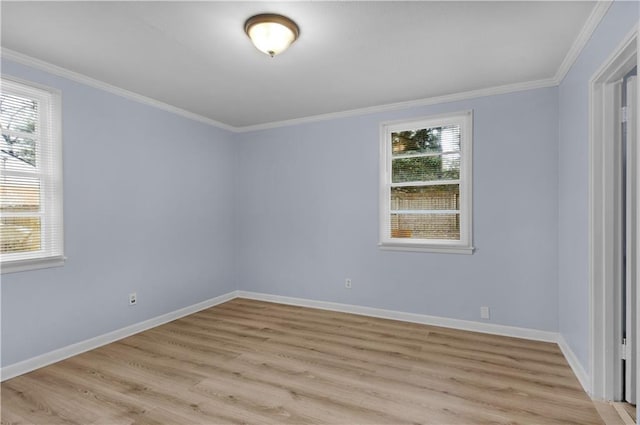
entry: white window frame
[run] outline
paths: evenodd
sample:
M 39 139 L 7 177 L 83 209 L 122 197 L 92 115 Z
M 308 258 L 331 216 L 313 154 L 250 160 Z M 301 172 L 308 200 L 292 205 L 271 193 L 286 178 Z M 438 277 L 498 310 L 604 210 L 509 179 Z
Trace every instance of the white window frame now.
M 472 254 L 474 250 L 472 243 L 472 165 L 473 114 L 472 110 L 441 114 L 418 119 L 388 122 L 380 124 L 380 178 L 379 207 L 380 214 L 379 221 L 379 248 L 387 250 L 414 251 L 443 253 Z M 392 151 L 391 135 L 395 132 L 406 131 L 445 126 L 446 125 L 460 125 L 460 159 L 461 163 L 459 185 L 460 183 L 460 240 L 426 239 L 392 238 L 389 233 L 391 216 L 390 208 L 391 200 L 392 175 L 391 171 Z
M 40 204 L 42 209 L 38 214 L 41 218 L 41 249 L 30 253 L 16 253 L 0 254 L 0 272 L 3 274 L 59 266 L 64 265 L 63 192 L 62 142 L 61 125 L 61 95 L 59 90 L 11 77 L 2 76 L 0 91 L 4 93 L 30 98 L 38 101 L 41 105 L 38 117 L 39 123 L 39 130 L 36 136 L 36 152 L 41 152 L 40 157 L 49 157 L 50 161 L 39 161 L 37 171 L 33 174 L 41 179 Z M 12 213 L 0 213 L 4 217 L 12 217 Z M 6 173 L 11 176 L 11 171 Z

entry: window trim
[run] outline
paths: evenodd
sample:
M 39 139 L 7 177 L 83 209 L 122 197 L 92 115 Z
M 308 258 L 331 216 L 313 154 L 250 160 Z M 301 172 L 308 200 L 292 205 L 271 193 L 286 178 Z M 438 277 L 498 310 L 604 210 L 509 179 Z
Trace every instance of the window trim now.
M 384 122 L 380 124 L 380 136 L 379 155 L 380 159 L 379 180 L 379 248 L 383 250 L 465 254 L 472 254 L 474 250 L 472 239 L 472 227 L 473 217 L 472 200 L 473 124 L 473 110 L 455 112 L 435 115 L 415 119 Z M 391 238 L 385 231 L 390 228 L 390 205 L 392 146 L 390 140 L 392 132 L 440 126 L 449 124 L 459 124 L 461 133 L 460 148 L 461 167 L 460 172 L 460 241 L 432 239 L 407 239 Z
M 51 156 L 54 160 L 52 169 L 48 171 L 48 176 L 56 183 L 50 193 L 41 193 L 41 199 L 47 199 L 46 207 L 55 210 L 51 217 L 57 218 L 56 223 L 52 225 L 58 228 L 58 239 L 56 243 L 60 248 L 59 252 L 54 255 L 43 256 L 30 258 L 12 259 L 10 253 L 8 260 L 3 254 L 0 263 L 0 274 L 12 273 L 46 268 L 63 266 L 66 259 L 64 255 L 64 224 L 63 191 L 63 164 L 62 131 L 62 113 L 61 90 L 7 75 L 1 75 L 2 84 L 17 85 L 16 92 L 34 93 L 35 98 L 47 96 L 49 101 L 49 120 L 51 127 L 49 132 L 53 140 L 47 148 L 51 152 Z M 51 225 L 43 231 L 49 233 L 42 244 L 51 244 Z

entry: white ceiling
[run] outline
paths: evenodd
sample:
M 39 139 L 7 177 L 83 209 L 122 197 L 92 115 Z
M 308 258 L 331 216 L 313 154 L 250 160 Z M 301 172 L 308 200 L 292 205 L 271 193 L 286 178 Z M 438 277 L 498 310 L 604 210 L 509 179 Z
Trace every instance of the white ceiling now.
M 1 46 L 234 127 L 243 127 L 432 97 L 524 82 L 553 79 L 594 9 L 596 3 L 576 1 L 528 2 L 398 2 L 16 2 L 2 1 Z M 287 51 L 272 59 L 255 49 L 244 33 L 243 24 L 248 17 L 265 12 L 285 14 L 297 22 L 301 32 L 299 40 Z

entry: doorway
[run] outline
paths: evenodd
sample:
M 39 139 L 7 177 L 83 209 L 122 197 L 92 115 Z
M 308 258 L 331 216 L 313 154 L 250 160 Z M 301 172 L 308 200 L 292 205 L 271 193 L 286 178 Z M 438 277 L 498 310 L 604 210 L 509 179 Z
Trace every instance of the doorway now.
M 620 153 L 618 161 L 620 168 L 619 182 L 620 186 L 619 220 L 620 224 L 620 283 L 620 291 L 621 297 L 619 301 L 621 338 L 622 344 L 620 356 L 622 361 L 620 374 L 621 400 L 636 406 L 636 350 L 635 337 L 637 332 L 636 307 L 636 278 L 637 258 L 636 245 L 637 225 L 636 219 L 637 213 L 637 164 L 634 160 L 637 156 L 637 66 L 624 76 L 620 84 L 621 112 L 621 124 Z
M 589 187 L 590 191 L 589 212 L 589 259 L 591 335 L 591 396 L 600 400 L 636 402 L 637 385 L 636 358 L 638 340 L 637 336 L 636 316 L 638 297 L 636 290 L 638 225 L 637 210 L 637 106 L 637 31 L 633 31 L 590 81 Z

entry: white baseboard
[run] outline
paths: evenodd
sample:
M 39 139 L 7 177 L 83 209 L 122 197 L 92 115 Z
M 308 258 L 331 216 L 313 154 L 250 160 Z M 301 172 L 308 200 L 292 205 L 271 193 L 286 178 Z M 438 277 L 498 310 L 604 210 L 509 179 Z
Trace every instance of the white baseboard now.
M 560 333 L 533 329 L 500 325 L 449 318 L 381 309 L 354 305 L 275 295 L 245 291 L 237 291 L 238 297 L 272 302 L 341 312 L 423 324 L 478 332 L 540 341 L 557 343 L 560 349 L 586 393 L 591 394 L 590 378 L 576 356 Z
M 570 366 L 583 388 L 585 392 L 591 396 L 591 383 L 590 376 L 587 374 L 579 360 L 562 335 L 563 334 L 558 333 L 557 338 L 557 343 L 563 354 Z
M 347 313 L 430 325 L 526 339 L 557 343 L 572 369 L 586 392 L 590 394 L 590 378 L 561 334 L 555 332 L 462 320 L 354 305 L 244 291 L 235 290 L 220 296 L 123 328 L 83 341 L 7 366 L 0 369 L 0 382 L 116 341 L 132 335 L 239 297 L 244 298 Z
M 238 291 L 238 297 L 313 308 L 342 312 L 375 317 L 458 329 L 505 336 L 550 342 L 557 342 L 558 333 L 554 332 L 471 321 L 434 316 L 368 307 L 307 299 L 282 296 L 245 291 Z
M 233 291 L 226 294 L 155 317 L 114 331 L 76 343 L 38 356 L 6 366 L 0 369 L 0 381 L 3 381 L 85 352 L 116 341 L 132 335 L 208 308 L 236 298 L 238 291 Z

